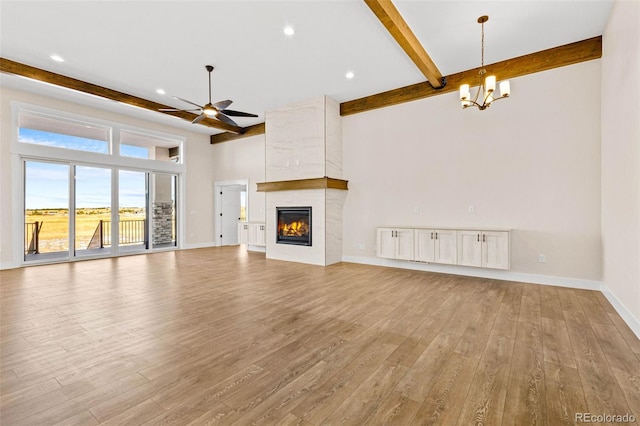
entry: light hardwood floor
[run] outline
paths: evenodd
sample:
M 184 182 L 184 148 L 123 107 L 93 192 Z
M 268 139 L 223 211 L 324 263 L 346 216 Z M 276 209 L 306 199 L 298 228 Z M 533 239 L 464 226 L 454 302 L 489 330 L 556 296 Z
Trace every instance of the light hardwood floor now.
M 640 342 L 599 292 L 455 276 L 344 263 L 326 267 L 267 260 L 263 254 L 248 253 L 236 246 L 171 252 L 0 271 L 1 321 L 1 421 L 2 425 L 95 424 L 264 424 L 297 425 L 342 424 L 547 425 L 574 424 L 575 413 L 640 415 Z

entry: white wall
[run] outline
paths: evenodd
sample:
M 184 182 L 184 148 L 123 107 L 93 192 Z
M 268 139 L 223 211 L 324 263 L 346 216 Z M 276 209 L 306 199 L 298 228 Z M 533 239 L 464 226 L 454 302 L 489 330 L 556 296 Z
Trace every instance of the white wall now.
M 512 98 L 498 101 L 488 110 L 460 109 L 457 92 L 349 116 L 343 117 L 344 177 L 350 183 L 344 209 L 344 255 L 349 258 L 375 258 L 375 227 L 387 225 L 470 227 L 512 227 L 512 272 L 599 282 L 603 276 L 600 231 L 600 91 L 600 61 L 596 60 L 518 78 L 511 81 Z M 538 254 L 546 254 L 546 263 L 538 263 Z M 469 213 L 469 205 L 474 205 L 475 213 Z M 468 268 L 459 267 L 461 273 L 469 272 Z
M 187 170 L 185 185 L 186 191 L 186 202 L 185 211 L 188 216 L 187 220 L 185 246 L 214 245 L 213 210 L 213 193 L 212 184 L 214 171 L 211 165 L 212 147 L 209 142 L 209 136 L 133 118 L 125 115 L 93 108 L 78 104 L 5 87 L 0 87 L 0 107 L 1 111 L 0 132 L 0 267 L 13 267 L 21 265 L 20 253 L 12 253 L 12 238 L 14 237 L 12 227 L 14 203 L 15 198 L 12 194 L 12 176 L 11 143 L 13 127 L 11 109 L 11 101 L 18 101 L 56 110 L 123 124 L 136 127 L 185 137 L 186 166 Z
M 640 84 L 639 80 L 640 72 L 640 1 L 616 1 L 603 37 L 602 80 L 602 232 L 605 294 L 610 291 L 612 302 L 624 307 L 630 317 L 625 318 L 640 337 Z
M 265 222 L 265 194 L 257 191 L 257 182 L 265 182 L 265 135 L 259 135 L 211 145 L 211 153 L 204 159 L 206 166 L 212 170 L 214 182 L 249 179 L 248 195 L 248 220 L 255 222 Z

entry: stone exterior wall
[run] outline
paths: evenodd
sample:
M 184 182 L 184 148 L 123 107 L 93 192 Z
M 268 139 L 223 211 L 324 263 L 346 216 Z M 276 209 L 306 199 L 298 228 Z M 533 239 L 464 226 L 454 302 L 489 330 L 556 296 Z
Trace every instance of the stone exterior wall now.
M 153 206 L 153 226 L 152 245 L 172 244 L 173 240 L 172 229 L 173 207 L 173 203 L 169 202 L 156 202 Z

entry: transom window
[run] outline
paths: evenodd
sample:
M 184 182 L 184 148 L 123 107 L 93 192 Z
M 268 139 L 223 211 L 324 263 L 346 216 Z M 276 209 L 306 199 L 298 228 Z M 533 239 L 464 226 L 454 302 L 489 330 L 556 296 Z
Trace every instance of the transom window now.
M 32 112 L 21 111 L 18 117 L 18 142 L 40 145 L 106 154 L 110 154 L 111 129 L 107 127 L 74 121 Z
M 50 147 L 125 157 L 181 163 L 181 141 L 176 139 L 168 138 L 142 132 L 75 120 L 51 115 L 44 113 L 20 109 L 18 115 L 18 142 Z

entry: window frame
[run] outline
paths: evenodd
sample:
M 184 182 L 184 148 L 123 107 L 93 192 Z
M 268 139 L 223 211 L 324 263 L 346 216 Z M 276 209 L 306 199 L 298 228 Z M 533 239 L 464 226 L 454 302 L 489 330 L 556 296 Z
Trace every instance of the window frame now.
M 175 247 L 152 249 L 148 251 L 161 251 L 176 250 L 184 247 L 185 223 L 185 190 L 186 172 L 185 155 L 186 137 L 97 118 L 31 104 L 19 101 L 11 101 L 12 120 L 11 139 L 12 173 L 12 189 L 15 201 L 12 210 L 14 229 L 24 229 L 24 204 L 25 200 L 22 165 L 24 160 L 70 163 L 118 169 L 136 170 L 151 173 L 165 173 L 177 175 L 177 215 L 178 221 L 176 228 L 178 238 Z M 41 115 L 63 120 L 110 128 L 109 154 L 27 143 L 18 141 L 19 131 L 19 117 L 22 112 Z M 120 155 L 120 135 L 122 131 L 131 132 L 162 140 L 175 141 L 178 148 L 179 161 L 147 159 Z M 24 256 L 19 255 L 24 252 L 23 241 L 24 237 L 23 232 L 15 232 L 12 238 L 12 251 L 17 255 L 21 265 L 33 265 L 34 263 L 24 261 Z M 117 252 L 105 257 L 114 257 L 124 255 Z M 79 259 L 66 259 L 61 262 L 75 261 Z

